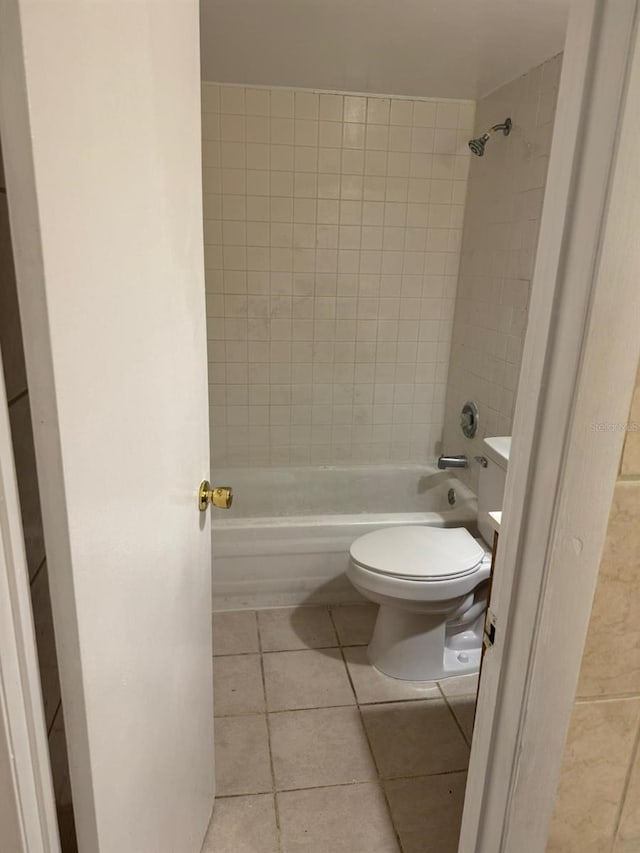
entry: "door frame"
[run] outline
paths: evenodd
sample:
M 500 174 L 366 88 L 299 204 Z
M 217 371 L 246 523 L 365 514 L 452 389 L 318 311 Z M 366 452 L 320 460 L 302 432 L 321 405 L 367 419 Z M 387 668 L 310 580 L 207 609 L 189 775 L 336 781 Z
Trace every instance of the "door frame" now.
M 544 853 L 568 727 L 572 713 L 586 635 L 624 439 L 623 430 L 599 431 L 596 424 L 627 422 L 640 354 L 640 306 L 638 234 L 640 230 L 640 165 L 636 150 L 640 126 L 640 41 L 637 28 L 638 4 L 635 0 L 577 0 L 571 10 L 536 261 L 521 376 L 527 392 L 518 394 L 500 540 L 490 606 L 496 617 L 496 641 L 485 657 L 470 764 L 459 853 Z
M 621 432 L 596 432 L 585 425 L 597 422 L 623 422 L 627 417 L 640 348 L 635 321 L 640 305 L 634 274 L 640 263 L 633 255 L 633 235 L 640 232 L 640 205 L 634 203 L 631 175 L 640 178 L 636 141 L 640 133 L 640 117 L 619 105 L 628 84 L 630 105 L 640 97 L 640 47 L 636 34 L 637 0 L 577 0 L 572 6 L 562 76 L 522 370 L 528 394 L 519 396 L 515 417 L 512 462 L 507 479 L 505 513 L 491 604 L 497 616 L 497 640 L 485 659 L 459 851 L 463 853 L 542 852 L 545 848 L 564 742 L 571 712 L 623 437 Z M 45 742 L 39 752 L 16 752 L 16 774 L 51 794 Z M 55 823 L 52 799 L 33 797 L 23 815 L 24 830 L 45 841 Z M 0 61 L 19 44 L 18 1 L 3 3 L 3 25 L 0 29 Z M 34 656 L 33 640 L 23 632 L 2 638 L 1 658 Z M 14 711 L 14 720 L 25 732 L 37 730 L 42 710 L 33 700 Z M 0 122 L 10 86 L 20 84 L 0 73 Z M 11 462 L 6 441 L 0 441 L 0 472 Z M 6 566 L 7 580 L 15 585 L 21 569 L 14 563 Z M 40 333 L 26 319 L 26 335 Z M 609 340 L 609 328 L 615 319 L 616 338 Z M 52 842 L 32 850 L 57 850 Z M 29 223 L 13 222 L 14 229 L 28 228 Z M 40 686 L 31 682 L 31 701 Z M 585 507 L 584 493 L 595 496 Z
M 4 742 L 10 764 L 2 774 L 0 792 L 4 816 L 0 830 L 0 849 L 10 849 L 16 853 L 60 853 L 59 838 L 40 679 L 23 532 L 2 363 L 0 353 L 0 737 Z M 11 835 L 11 848 L 4 834 Z M 21 848 L 14 848 L 18 837 Z

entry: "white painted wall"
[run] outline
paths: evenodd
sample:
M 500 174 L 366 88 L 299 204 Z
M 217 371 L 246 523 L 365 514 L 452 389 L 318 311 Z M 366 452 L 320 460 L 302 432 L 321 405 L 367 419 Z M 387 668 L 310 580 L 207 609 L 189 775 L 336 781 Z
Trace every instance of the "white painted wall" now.
M 516 77 L 562 50 L 569 0 L 404 0 L 398 4 L 388 0 L 265 0 L 201 0 L 202 80 L 275 86 L 287 86 L 447 98 L 478 98 Z

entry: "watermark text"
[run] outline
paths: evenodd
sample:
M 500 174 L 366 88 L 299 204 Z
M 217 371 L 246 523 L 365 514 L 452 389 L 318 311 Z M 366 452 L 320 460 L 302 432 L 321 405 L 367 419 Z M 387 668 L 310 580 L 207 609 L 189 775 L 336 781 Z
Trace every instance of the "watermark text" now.
M 640 422 L 634 421 L 628 422 L 593 422 L 591 425 L 591 430 L 597 432 L 640 432 Z

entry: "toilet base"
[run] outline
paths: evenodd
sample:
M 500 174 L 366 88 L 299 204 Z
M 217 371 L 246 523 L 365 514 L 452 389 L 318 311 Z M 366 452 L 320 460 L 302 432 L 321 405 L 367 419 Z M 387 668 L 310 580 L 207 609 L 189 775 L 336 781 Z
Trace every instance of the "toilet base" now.
M 446 623 L 443 613 L 418 613 L 381 605 L 378 614 L 373 635 L 368 647 L 368 657 L 372 665 L 386 675 L 400 680 L 419 681 L 432 681 L 477 672 L 480 666 L 482 637 L 478 632 L 464 631 L 465 642 L 460 645 L 455 643 L 455 634 L 451 638 L 451 647 L 447 644 Z M 477 639 L 474 645 L 474 635 Z

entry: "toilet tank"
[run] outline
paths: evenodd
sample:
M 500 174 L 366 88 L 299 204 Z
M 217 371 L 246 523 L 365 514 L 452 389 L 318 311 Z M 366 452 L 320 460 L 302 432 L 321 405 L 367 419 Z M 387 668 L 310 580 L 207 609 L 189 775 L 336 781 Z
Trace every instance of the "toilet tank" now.
M 511 442 L 511 436 L 500 436 L 498 437 L 488 437 L 483 440 L 483 452 L 487 462 L 487 467 L 480 467 L 478 493 L 478 528 L 482 537 L 487 544 L 491 544 L 493 537 L 493 529 L 488 520 L 487 513 L 495 511 L 502 511 L 505 485 Z

